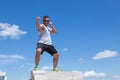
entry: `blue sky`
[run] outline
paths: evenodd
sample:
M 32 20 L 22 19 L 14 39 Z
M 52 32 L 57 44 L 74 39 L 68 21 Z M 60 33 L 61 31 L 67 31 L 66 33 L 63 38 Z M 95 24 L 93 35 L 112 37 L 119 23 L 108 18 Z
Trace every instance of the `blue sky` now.
M 36 30 L 35 22 L 36 16 L 40 16 L 41 18 L 45 15 L 49 15 L 52 22 L 57 30 L 58 33 L 56 35 L 52 35 L 53 46 L 54 45 L 58 51 L 60 55 L 59 64 L 58 66 L 64 71 L 79 71 L 83 73 L 84 79 L 85 80 L 120 80 L 120 69 L 119 71 L 120 65 L 120 35 L 119 37 L 120 31 L 120 1 L 118 0 L 62 0 L 58 1 L 54 0 L 32 0 L 28 1 L 6 0 L 1 0 L 0 3 L 0 39 L 0 70 L 7 72 L 8 79 L 11 80 L 28 80 L 30 76 L 30 71 L 34 66 L 34 60 L 36 44 L 38 37 L 37 28 Z M 42 69 L 52 70 L 52 57 L 46 53 L 41 56 L 41 61 L 39 67 Z M 42 23 L 42 19 L 40 22 Z

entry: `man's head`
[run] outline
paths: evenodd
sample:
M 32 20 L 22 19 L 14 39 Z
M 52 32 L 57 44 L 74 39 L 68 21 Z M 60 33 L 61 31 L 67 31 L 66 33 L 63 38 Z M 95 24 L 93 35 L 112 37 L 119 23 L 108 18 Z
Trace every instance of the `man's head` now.
M 44 16 L 43 19 L 43 23 L 46 27 L 48 25 L 49 21 L 49 16 Z

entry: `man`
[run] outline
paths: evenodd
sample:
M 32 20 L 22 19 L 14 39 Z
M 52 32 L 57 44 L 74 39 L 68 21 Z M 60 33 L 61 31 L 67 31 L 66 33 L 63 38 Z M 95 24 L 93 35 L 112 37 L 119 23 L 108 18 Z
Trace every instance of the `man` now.
M 36 25 L 38 29 L 39 37 L 36 50 L 35 61 L 35 65 L 36 65 L 34 69 L 34 70 L 38 70 L 39 68 L 38 67 L 40 59 L 40 55 L 45 51 L 48 52 L 52 57 L 53 55 L 53 71 L 57 71 L 56 72 L 60 71 L 57 67 L 59 55 L 57 52 L 57 51 L 52 44 L 52 42 L 51 38 L 50 33 L 56 34 L 56 30 L 52 23 L 52 22 L 49 21 L 49 16 L 44 16 L 43 19 L 43 24 L 38 23 L 40 22 L 40 17 L 37 17 L 36 20 Z M 48 26 L 49 24 L 49 28 Z

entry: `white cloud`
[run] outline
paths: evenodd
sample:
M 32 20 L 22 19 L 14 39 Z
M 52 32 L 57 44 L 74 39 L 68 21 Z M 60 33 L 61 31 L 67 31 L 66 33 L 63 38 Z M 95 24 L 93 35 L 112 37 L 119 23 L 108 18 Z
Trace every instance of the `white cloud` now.
M 100 77 L 101 78 L 106 76 L 106 74 L 104 73 L 98 73 L 94 71 L 88 71 L 84 73 L 83 76 L 86 77 Z
M 19 39 L 20 35 L 23 35 L 27 33 L 28 32 L 23 31 L 18 28 L 20 27 L 14 24 L 13 25 L 6 23 L 0 23 L 0 37 L 4 39 L 7 39 L 5 38 L 10 37 L 12 39 Z
M 68 48 L 64 48 L 63 51 L 68 51 Z
M 54 67 L 50 66 L 44 66 L 40 69 L 45 70 L 50 70 Z
M 97 53 L 96 56 L 93 57 L 93 59 L 97 60 L 101 59 L 106 58 L 117 56 L 117 52 L 116 51 L 106 50 L 105 51 Z
M 10 55 L 0 54 L 0 64 L 4 64 L 18 60 L 22 60 L 25 59 L 23 56 L 15 54 L 14 55 Z
M 19 55 L 12 55 L 8 57 L 10 57 L 16 59 L 24 59 L 24 57 Z
M 115 78 L 119 78 L 119 76 L 117 75 L 112 76 Z
M 12 55 L 10 55 L 0 54 L 0 58 L 6 58 L 19 59 L 24 59 L 24 57 L 16 54 Z
M 83 58 L 79 58 L 78 61 L 80 63 L 85 63 L 85 60 Z
M 83 61 L 83 58 L 79 58 L 79 61 Z
M 33 69 L 34 64 L 28 63 L 24 63 L 19 67 L 22 69 L 29 66 L 30 68 L 32 66 Z M 30 69 L 31 71 L 31 68 Z
M 112 77 L 116 80 L 120 80 L 120 75 L 115 75 Z

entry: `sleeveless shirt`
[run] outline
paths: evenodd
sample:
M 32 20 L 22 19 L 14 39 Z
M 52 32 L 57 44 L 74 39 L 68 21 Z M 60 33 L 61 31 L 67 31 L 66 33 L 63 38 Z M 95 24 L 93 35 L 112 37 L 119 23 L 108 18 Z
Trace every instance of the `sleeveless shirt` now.
M 44 30 L 43 28 L 42 32 L 39 32 L 38 30 L 38 37 L 39 35 L 38 43 L 44 43 L 42 44 L 52 45 L 52 40 L 51 39 L 50 32 L 51 28 L 50 28 L 47 26 L 48 27 L 44 26 Z

